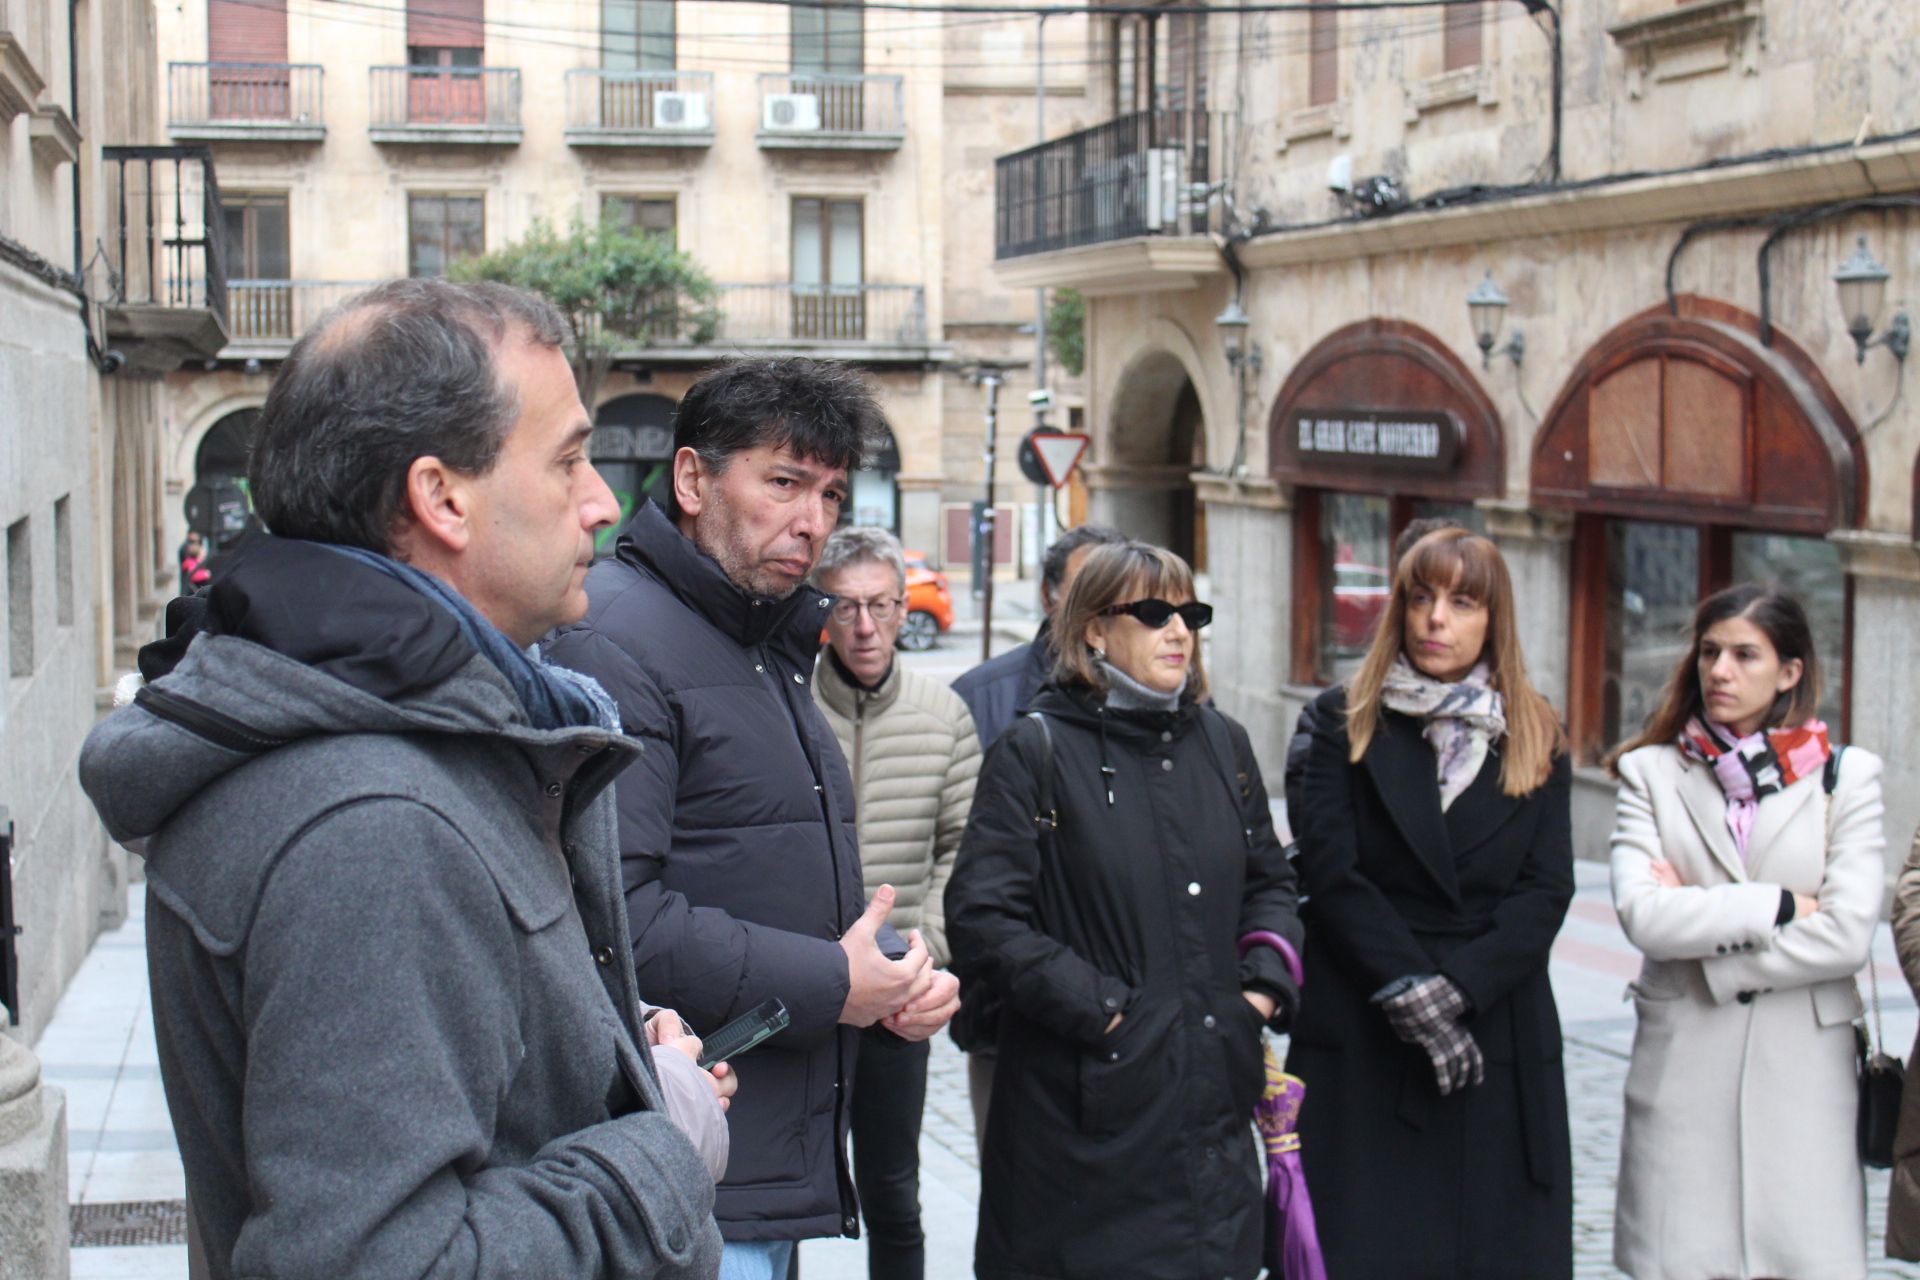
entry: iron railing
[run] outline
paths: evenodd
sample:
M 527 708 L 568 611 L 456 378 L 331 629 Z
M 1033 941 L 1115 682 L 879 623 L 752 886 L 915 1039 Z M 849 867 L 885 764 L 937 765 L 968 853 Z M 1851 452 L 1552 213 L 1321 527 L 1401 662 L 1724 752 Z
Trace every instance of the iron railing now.
M 801 73 L 763 73 L 758 76 L 761 100 L 761 137 L 801 141 L 820 134 L 865 136 L 892 139 L 905 137 L 904 78 L 896 75 L 844 75 Z
M 373 130 L 438 132 L 472 130 L 519 130 L 521 126 L 521 80 L 518 68 L 429 66 L 379 66 L 370 68 L 371 94 L 370 126 Z
M 996 259 L 1002 259 L 1146 235 L 1201 235 L 1209 229 L 1205 186 L 1223 175 L 1216 172 L 1224 157 L 1221 116 L 1200 111 L 1164 109 L 1131 114 L 996 160 Z
M 172 128 L 260 126 L 265 129 L 317 128 L 323 125 L 323 69 L 320 65 L 238 62 L 168 63 L 168 124 Z
M 923 286 L 875 284 L 819 285 L 778 283 L 770 284 L 719 284 L 722 321 L 718 340 L 724 344 L 783 346 L 816 344 L 924 346 L 928 340 Z
M 672 71 L 614 71 L 595 69 L 572 69 L 566 73 L 566 128 L 569 136 L 624 135 L 639 133 L 681 134 L 712 133 L 714 112 L 713 77 L 710 72 Z
M 110 222 L 107 251 L 111 302 L 119 304 L 209 309 L 225 323 L 228 305 L 224 249 L 224 216 L 211 150 L 204 146 L 108 146 L 102 148 Z

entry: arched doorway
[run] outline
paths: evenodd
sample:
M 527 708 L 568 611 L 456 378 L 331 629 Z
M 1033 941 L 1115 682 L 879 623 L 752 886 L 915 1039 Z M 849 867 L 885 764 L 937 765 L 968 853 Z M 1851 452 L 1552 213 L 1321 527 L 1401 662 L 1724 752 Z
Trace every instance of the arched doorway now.
M 1534 445 L 1530 478 L 1534 503 L 1575 512 L 1569 652 L 1570 726 L 1578 755 L 1591 761 L 1640 728 L 1686 645 L 1686 627 L 1697 599 L 1736 581 L 1779 581 L 1807 607 L 1823 672 L 1822 716 L 1841 738 L 1847 734 L 1852 588 L 1829 532 L 1854 527 L 1866 489 L 1864 453 L 1851 419 L 1813 360 L 1776 328 L 1771 346 L 1760 343 L 1758 319 L 1726 303 L 1684 295 L 1676 315 L 1659 306 L 1625 321 L 1593 345 L 1556 398 Z
M 613 492 L 620 505 L 620 521 L 597 535 L 596 553 L 609 554 L 621 530 L 645 501 L 651 497 L 664 507 L 671 480 L 671 462 L 673 454 L 673 419 L 677 406 L 674 400 L 657 394 L 637 393 L 616 397 L 600 406 L 589 448 L 594 465 Z
M 1168 547 L 1192 564 L 1196 572 L 1206 573 L 1204 515 L 1190 477 L 1205 465 L 1207 432 L 1200 397 L 1184 363 L 1167 350 L 1152 350 L 1138 357 L 1117 381 L 1106 436 L 1106 456 L 1089 477 L 1092 518 L 1134 537 Z
M 250 407 L 229 412 L 217 421 L 201 440 L 195 454 L 194 484 L 187 497 L 186 514 L 189 529 L 205 536 L 212 551 L 224 549 L 245 532 L 252 509 L 247 489 L 248 463 L 260 412 L 258 408 Z
M 1269 427 L 1270 470 L 1275 479 L 1295 487 L 1291 678 L 1300 685 L 1325 686 L 1348 677 L 1358 668 L 1389 598 L 1395 540 L 1413 519 L 1439 516 L 1484 533 L 1484 517 L 1474 501 L 1499 495 L 1504 485 L 1504 438 L 1498 412 L 1473 374 L 1436 336 L 1415 324 L 1374 318 L 1339 329 L 1315 345 L 1290 372 L 1274 404 Z
M 896 479 L 902 465 L 898 445 L 891 431 L 883 428 L 886 436 L 868 460 L 868 464 L 852 472 L 850 500 L 843 509 L 841 524 L 882 528 L 899 533 L 899 505 Z

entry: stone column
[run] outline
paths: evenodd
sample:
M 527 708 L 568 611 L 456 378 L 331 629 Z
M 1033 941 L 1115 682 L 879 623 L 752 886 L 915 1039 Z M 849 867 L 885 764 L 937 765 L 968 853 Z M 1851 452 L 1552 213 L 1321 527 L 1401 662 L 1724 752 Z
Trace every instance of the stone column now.
M 1278 798 L 1285 745 L 1299 707 L 1282 692 L 1289 682 L 1294 611 L 1292 601 L 1292 509 L 1279 484 L 1268 478 L 1242 479 L 1197 472 L 1192 478 L 1200 500 L 1206 504 L 1210 585 L 1217 620 L 1207 650 L 1208 674 L 1219 706 L 1245 725 L 1271 792 Z
M 1850 742 L 1880 755 L 1885 763 L 1883 786 L 1889 877 L 1900 870 L 1920 819 L 1920 765 L 1912 748 L 1920 739 L 1920 667 L 1914 660 L 1914 638 L 1920 635 L 1920 549 L 1904 534 L 1849 530 L 1828 535 L 1837 546 L 1854 588 L 1851 672 Z
M 1573 520 L 1571 513 L 1500 501 L 1478 503 L 1485 517 L 1488 534 L 1500 548 L 1512 578 L 1516 603 L 1516 620 L 1531 682 L 1565 716 L 1568 706 L 1571 551 Z
M 25 1045 L 0 1033 L 0 1280 L 63 1280 L 70 1275 L 66 1120 L 64 1093 L 41 1083 L 39 1061 Z

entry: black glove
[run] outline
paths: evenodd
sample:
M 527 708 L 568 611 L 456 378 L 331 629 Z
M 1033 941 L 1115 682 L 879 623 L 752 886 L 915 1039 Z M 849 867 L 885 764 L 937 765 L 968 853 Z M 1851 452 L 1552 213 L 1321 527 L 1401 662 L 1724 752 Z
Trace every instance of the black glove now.
M 1421 978 L 1380 1002 L 1395 1036 L 1424 1050 L 1430 1059 L 1440 1092 L 1444 1095 L 1484 1081 L 1484 1057 L 1470 1032 L 1461 1023 L 1468 1009 L 1463 993 L 1448 979 L 1438 975 Z

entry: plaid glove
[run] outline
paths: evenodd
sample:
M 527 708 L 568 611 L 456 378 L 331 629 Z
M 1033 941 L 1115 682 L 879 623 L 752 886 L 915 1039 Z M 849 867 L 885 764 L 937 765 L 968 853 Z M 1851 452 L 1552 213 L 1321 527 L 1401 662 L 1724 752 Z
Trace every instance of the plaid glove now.
M 1430 1059 L 1440 1092 L 1444 1095 L 1484 1081 L 1484 1057 L 1470 1032 L 1459 1022 L 1467 1012 L 1466 1000 L 1455 984 L 1443 976 L 1435 975 L 1417 979 L 1380 1002 L 1395 1036 L 1424 1050 Z

